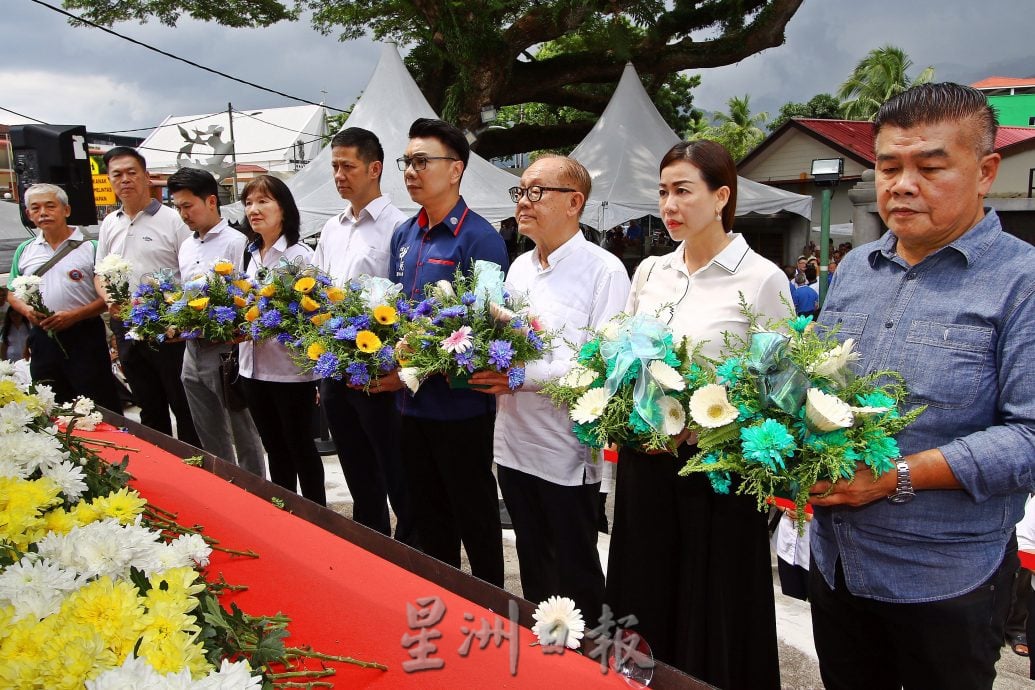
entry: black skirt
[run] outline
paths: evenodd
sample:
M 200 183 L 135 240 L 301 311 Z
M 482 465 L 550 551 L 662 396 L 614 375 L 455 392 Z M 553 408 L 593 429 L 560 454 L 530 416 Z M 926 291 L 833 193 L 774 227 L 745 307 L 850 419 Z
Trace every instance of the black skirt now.
M 706 475 L 677 476 L 685 461 L 668 455 L 648 455 L 623 447 L 618 462 L 614 519 L 607 574 L 606 599 L 617 620 L 631 613 L 639 620 L 634 628 L 651 647 L 654 658 L 724 690 L 780 688 L 772 570 L 766 515 L 756 509 L 755 498 L 713 493 Z M 684 459 L 697 450 L 683 445 L 681 455 Z

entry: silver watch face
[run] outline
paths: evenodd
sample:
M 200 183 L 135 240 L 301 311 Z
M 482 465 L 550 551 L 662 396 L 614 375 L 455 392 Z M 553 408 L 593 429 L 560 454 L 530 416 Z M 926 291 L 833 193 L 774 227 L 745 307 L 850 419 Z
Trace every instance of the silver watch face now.
M 889 502 L 897 504 L 903 504 L 912 500 L 915 496 L 915 492 L 911 491 L 899 491 L 886 498 Z

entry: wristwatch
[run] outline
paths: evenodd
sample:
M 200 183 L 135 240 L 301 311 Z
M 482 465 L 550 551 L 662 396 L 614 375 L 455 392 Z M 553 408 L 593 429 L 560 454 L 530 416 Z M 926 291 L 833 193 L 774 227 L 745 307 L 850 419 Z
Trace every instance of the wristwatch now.
M 896 463 L 897 472 L 896 491 L 887 497 L 888 501 L 894 504 L 903 504 L 912 500 L 916 496 L 911 479 L 909 465 L 905 460 L 900 458 Z

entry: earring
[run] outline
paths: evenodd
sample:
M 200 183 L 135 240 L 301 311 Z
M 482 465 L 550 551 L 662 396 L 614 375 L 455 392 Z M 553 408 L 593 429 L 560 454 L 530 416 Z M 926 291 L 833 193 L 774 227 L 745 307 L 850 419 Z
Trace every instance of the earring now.
M 717 209 L 715 213 L 715 219 L 716 221 L 721 223 L 722 222 L 721 209 Z

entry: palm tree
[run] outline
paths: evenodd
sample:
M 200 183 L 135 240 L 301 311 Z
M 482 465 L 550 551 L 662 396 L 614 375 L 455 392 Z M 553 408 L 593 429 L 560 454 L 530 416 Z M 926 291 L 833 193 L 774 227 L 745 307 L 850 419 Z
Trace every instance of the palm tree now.
M 716 141 L 724 145 L 735 160 L 739 160 L 765 138 L 765 134 L 761 128 L 768 118 L 768 113 L 762 112 L 753 115 L 750 110 L 749 95 L 742 97 L 732 97 L 727 102 L 729 113 L 714 112 L 715 126 L 693 135 L 693 139 L 708 139 Z
M 842 101 L 842 115 L 848 119 L 872 120 L 880 107 L 884 102 L 913 86 L 933 81 L 934 67 L 928 66 L 914 80 L 909 78 L 907 72 L 914 64 L 902 49 L 888 44 L 869 52 L 857 65 L 850 76 L 840 87 L 837 95 Z

